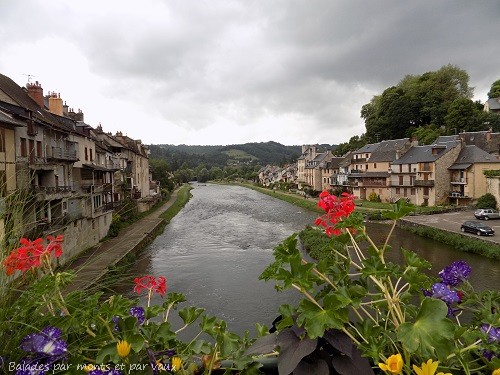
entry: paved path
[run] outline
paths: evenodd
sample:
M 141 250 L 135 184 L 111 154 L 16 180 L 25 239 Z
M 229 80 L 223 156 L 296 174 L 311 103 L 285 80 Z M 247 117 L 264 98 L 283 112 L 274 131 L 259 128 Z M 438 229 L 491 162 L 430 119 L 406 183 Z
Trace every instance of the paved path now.
M 175 190 L 168 201 L 163 205 L 150 214 L 127 227 L 121 230 L 118 236 L 102 242 L 75 260 L 69 265 L 68 269 L 75 271 L 76 276 L 72 283 L 65 288 L 64 294 L 74 291 L 88 288 L 108 272 L 108 267 L 116 264 L 126 255 L 130 252 L 140 248 L 141 244 L 151 239 L 156 228 L 162 224 L 164 219 L 159 216 L 168 209 L 177 199 L 177 190 Z

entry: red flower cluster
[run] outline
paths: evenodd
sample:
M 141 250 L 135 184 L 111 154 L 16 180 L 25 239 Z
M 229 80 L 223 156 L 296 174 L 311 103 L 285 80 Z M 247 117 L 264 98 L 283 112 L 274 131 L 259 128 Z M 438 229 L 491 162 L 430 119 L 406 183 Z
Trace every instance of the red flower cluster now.
M 63 235 L 58 235 L 57 237 L 49 236 L 47 238 L 48 243 L 46 247 L 43 246 L 43 239 L 39 238 L 33 241 L 23 238 L 20 241 L 22 246 L 12 251 L 10 255 L 6 257 L 3 261 L 7 275 L 12 275 L 17 269 L 23 273 L 34 267 L 39 267 L 42 263 L 43 256 L 49 257 L 52 251 L 57 259 L 62 255 L 62 249 Z
M 134 291 L 140 294 L 143 289 L 152 290 L 158 294 L 163 297 L 166 292 L 166 281 L 165 277 L 160 276 L 156 280 L 154 276 L 142 276 L 144 277 L 134 279 L 135 284 Z
M 340 197 L 331 194 L 324 190 L 319 197 L 318 207 L 319 207 L 325 211 L 326 214 L 316 219 L 315 224 L 325 227 L 325 233 L 329 236 L 334 235 L 338 235 L 341 233 L 339 229 L 333 228 L 337 223 L 350 215 L 353 211 L 355 207 L 353 195 L 346 193 L 342 193 Z

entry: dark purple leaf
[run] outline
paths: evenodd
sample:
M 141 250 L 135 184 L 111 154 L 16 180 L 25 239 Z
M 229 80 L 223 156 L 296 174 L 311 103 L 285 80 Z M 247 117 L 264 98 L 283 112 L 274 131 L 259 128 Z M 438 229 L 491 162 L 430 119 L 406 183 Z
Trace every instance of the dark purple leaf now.
M 352 354 L 354 346 L 350 338 L 344 333 L 342 331 L 330 329 L 324 332 L 323 338 L 334 348 L 340 352 L 346 355 L 350 358 L 352 358 Z
M 278 359 L 278 369 L 279 375 L 287 375 L 293 372 L 300 361 L 315 350 L 317 346 L 317 339 L 313 340 L 307 337 L 301 340 L 291 329 L 284 329 L 278 336 L 278 343 L 280 347 L 280 353 Z
M 313 363 L 309 363 L 305 361 L 301 361 L 298 365 L 293 371 L 293 375 L 312 375 L 310 374 L 319 375 L 329 375 L 329 369 L 328 365 L 325 361 L 321 360 L 317 360 Z
M 251 355 L 266 354 L 272 352 L 278 344 L 277 340 L 277 336 L 274 334 L 271 334 L 257 338 L 255 342 L 247 349 L 246 354 Z
M 332 360 L 332 364 L 337 372 L 342 375 L 374 375 L 374 372 L 370 365 L 370 363 L 367 358 L 361 356 L 361 352 L 356 348 L 354 348 L 352 358 L 350 358 L 346 355 L 335 356 Z

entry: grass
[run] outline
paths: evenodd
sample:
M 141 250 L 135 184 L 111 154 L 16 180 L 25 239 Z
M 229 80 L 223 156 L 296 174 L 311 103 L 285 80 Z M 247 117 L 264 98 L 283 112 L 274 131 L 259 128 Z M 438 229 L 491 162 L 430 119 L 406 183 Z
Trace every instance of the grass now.
M 188 184 L 184 184 L 179 190 L 177 194 L 177 198 L 175 202 L 164 212 L 159 216 L 167 222 L 168 224 L 174 216 L 185 206 L 191 197 L 190 191 L 192 188 L 192 186 Z
M 447 244 L 458 250 L 478 254 L 491 259 L 500 260 L 500 246 L 491 242 L 487 242 L 477 239 L 466 237 L 457 233 L 452 233 L 431 227 L 423 227 L 420 226 L 416 227 L 405 227 L 404 229 L 409 231 L 417 235 L 435 240 L 436 241 Z

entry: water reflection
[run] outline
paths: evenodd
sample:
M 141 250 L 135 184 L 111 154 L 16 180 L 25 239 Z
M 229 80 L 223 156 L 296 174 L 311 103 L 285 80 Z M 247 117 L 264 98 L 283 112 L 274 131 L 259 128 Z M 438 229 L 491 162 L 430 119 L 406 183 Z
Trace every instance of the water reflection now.
M 313 223 L 317 215 L 300 209 L 295 206 L 269 196 L 242 187 L 212 185 L 195 186 L 192 192 L 193 196 L 186 206 L 144 252 L 133 268 L 134 275 L 167 276 L 168 290 L 185 294 L 189 305 L 194 305 L 205 308 L 207 313 L 224 319 L 232 331 L 240 333 L 247 329 L 254 332 L 254 323 L 259 322 L 269 326 L 277 314 L 279 305 L 286 303 L 295 304 L 299 295 L 294 291 L 279 293 L 274 290 L 274 284 L 259 281 L 258 277 L 267 265 L 273 261 L 272 250 L 277 244 L 290 235 Z M 421 256 L 432 262 L 434 275 L 453 260 L 464 259 L 473 266 L 472 282 L 477 289 L 499 288 L 500 270 L 499 264 L 478 256 L 455 251 L 451 248 L 397 229 L 391 243 L 394 249 L 402 247 L 415 251 Z M 390 226 L 382 224 L 369 224 L 369 232 L 377 243 L 383 243 Z M 132 288 L 130 284 L 118 288 L 118 292 L 132 296 Z M 400 251 L 390 251 L 391 260 L 395 262 L 401 261 Z M 155 295 L 154 303 L 162 303 L 159 297 Z M 173 320 L 173 326 L 180 326 L 181 322 Z

